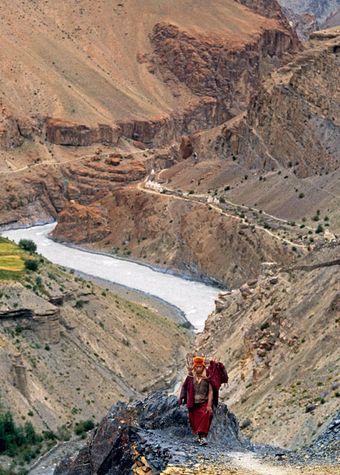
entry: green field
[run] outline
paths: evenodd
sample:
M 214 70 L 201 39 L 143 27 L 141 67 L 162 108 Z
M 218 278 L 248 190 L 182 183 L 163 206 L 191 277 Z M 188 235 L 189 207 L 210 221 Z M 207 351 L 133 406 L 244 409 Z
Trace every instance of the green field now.
M 19 279 L 24 275 L 25 271 L 24 259 L 26 254 L 21 248 L 14 243 L 4 238 L 0 237 L 0 280 L 15 279 L 15 280 Z

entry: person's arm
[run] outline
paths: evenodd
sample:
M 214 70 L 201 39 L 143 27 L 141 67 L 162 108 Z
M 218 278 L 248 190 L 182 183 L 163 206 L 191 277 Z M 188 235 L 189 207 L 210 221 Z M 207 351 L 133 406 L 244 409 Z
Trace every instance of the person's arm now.
M 211 384 L 209 383 L 208 401 L 207 408 L 207 412 L 212 413 L 213 411 L 212 407 L 213 401 L 213 390 Z
M 187 396 L 187 392 L 188 376 L 183 383 L 181 389 L 179 399 L 179 403 L 180 405 L 184 403 L 186 403 Z

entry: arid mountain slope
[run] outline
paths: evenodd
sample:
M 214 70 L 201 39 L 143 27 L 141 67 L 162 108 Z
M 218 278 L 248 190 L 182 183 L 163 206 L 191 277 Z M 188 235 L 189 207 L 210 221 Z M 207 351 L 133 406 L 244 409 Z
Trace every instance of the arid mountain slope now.
M 337 411 L 339 398 L 339 369 L 338 352 L 340 307 L 339 278 L 340 255 L 338 243 L 317 249 L 296 267 L 281 269 L 274 265 L 264 266 L 261 277 L 228 294 L 222 294 L 216 304 L 216 312 L 209 316 L 204 331 L 198 341 L 199 351 L 211 357 L 215 356 L 223 361 L 230 372 L 230 386 L 223 391 L 225 400 L 236 414 L 245 421 L 246 432 L 255 440 L 285 446 L 296 447 L 309 443 L 322 429 L 322 424 Z
M 262 210 L 286 220 L 303 220 L 303 224 L 315 227 L 317 211 L 330 219 L 332 231 L 338 233 L 340 228 L 339 210 L 340 120 L 339 114 L 340 92 L 338 84 L 339 66 L 339 56 L 338 52 L 340 36 L 339 28 L 316 33 L 301 53 L 297 54 L 293 61 L 273 73 L 253 99 L 246 114 L 238 117 L 215 129 L 193 135 L 190 139 L 192 148 L 199 158 L 191 168 L 183 161 L 160 175 L 163 181 L 168 181 L 168 186 L 201 192 L 211 191 L 221 198 Z
M 163 144 L 179 143 L 182 134 L 216 126 L 246 107 L 252 93 L 258 88 L 261 78 L 281 61 L 285 53 L 294 51 L 299 45 L 296 36 L 288 27 L 275 0 L 268 1 L 266 11 L 254 11 L 232 0 L 196 3 L 191 0 L 162 2 L 128 0 L 119 2 L 82 0 L 77 3 L 16 1 L 7 6 L 0 6 L 3 25 L 0 36 L 4 47 L 1 53 L 2 74 L 0 81 L 1 98 L 0 127 L 0 225 L 13 225 L 17 223 L 33 223 L 56 217 L 68 199 L 76 199 L 85 204 L 121 184 L 133 182 L 141 178 L 153 167 L 163 167 L 178 156 L 173 150 L 163 152 L 163 156 L 158 162 L 157 153 L 145 149 Z M 115 159 L 115 153 L 120 153 L 121 165 Z
M 44 261 L 38 272 L 26 274 L 19 282 L 0 280 L 0 393 L 2 406 L 10 410 L 17 419 L 31 420 L 37 428 L 54 430 L 65 424 L 70 427 L 74 421 L 92 418 L 98 420 L 113 401 L 130 399 L 149 390 L 167 386 L 176 376 L 177 368 L 180 364 L 190 339 L 190 334 L 174 321 L 164 317 L 149 306 L 130 302 L 104 289 L 66 272 L 61 268 Z M 169 367 L 168 361 L 175 363 Z
M 180 76 L 173 88 L 166 77 L 159 74 L 154 58 L 164 60 L 164 46 L 170 46 L 174 29 L 181 35 L 190 38 L 201 51 L 201 62 L 209 68 L 209 55 L 221 55 L 219 63 L 224 63 L 232 52 L 253 49 L 261 68 L 263 62 L 273 62 L 286 51 L 293 50 L 297 44 L 297 40 L 282 19 L 270 19 L 255 13 L 232 0 L 210 2 L 186 0 L 179 2 L 175 0 L 164 2 L 126 0 L 119 2 L 82 0 L 75 4 L 68 2 L 15 1 L 1 6 L 2 25 L 1 40 L 4 47 L 1 54 L 2 72 L 0 86 L 2 93 L 2 103 L 15 119 L 6 124 L 12 136 L 17 125 L 18 141 L 29 137 L 27 131 L 31 128 L 34 133 L 43 134 L 47 116 L 60 120 L 69 126 L 68 120 L 94 127 L 104 123 L 115 130 L 119 121 L 164 120 L 172 113 L 181 114 L 216 102 L 217 94 L 206 94 L 205 90 L 195 91 Z M 198 55 L 192 56 L 192 64 L 186 65 L 185 45 L 179 43 L 172 50 L 172 59 L 177 72 L 187 67 L 193 76 L 201 74 Z M 270 52 L 271 58 L 266 59 L 262 46 L 269 38 L 276 43 Z M 258 65 L 254 64 L 254 74 L 245 79 L 244 86 L 258 79 Z M 122 125 L 122 134 L 131 133 L 131 126 Z M 54 122 L 53 127 L 60 127 L 61 122 Z M 115 142 L 117 138 L 115 132 L 110 141 Z M 47 133 L 47 139 L 52 139 L 53 135 Z
M 59 239 L 93 242 L 93 246 L 107 249 L 114 247 L 129 252 L 133 257 L 179 269 L 189 269 L 197 275 L 203 274 L 217 278 L 230 285 L 238 285 L 258 272 L 260 261 L 273 260 L 284 263 L 292 256 L 285 249 L 306 251 L 315 240 L 321 238 L 328 227 L 327 239 L 339 231 L 339 146 L 340 142 L 339 121 L 338 54 L 339 32 L 337 28 L 314 34 L 310 43 L 285 66 L 272 73 L 252 99 L 247 111 L 218 127 L 197 133 L 185 139 L 177 152 L 173 149 L 168 151 L 174 158 L 174 165 L 158 173 L 152 178 L 160 183 L 158 191 L 146 190 L 144 185 L 133 185 L 94 202 L 87 226 L 81 226 L 85 210 L 77 205 L 66 206 L 59 216 L 59 223 L 54 235 Z M 172 195 L 161 196 L 170 189 Z M 179 160 L 179 156 L 191 158 Z M 90 236 L 89 229 L 96 231 Z
M 266 232 L 264 228 L 258 229 L 244 222 L 240 216 L 229 214 L 223 215 L 220 210 L 205 203 L 201 203 L 178 197 L 166 196 L 131 187 L 115 192 L 113 196 L 110 194 L 94 206 L 86 207 L 76 204 L 71 204 L 60 213 L 58 224 L 52 235 L 57 239 L 87 244 L 96 249 L 117 252 L 120 256 L 128 255 L 143 262 L 150 262 L 164 268 L 174 269 L 203 279 L 207 277 L 229 286 L 238 286 L 250 277 L 256 277 L 260 269 L 260 263 L 268 259 L 287 264 L 295 255 L 292 249 L 293 245 L 289 245 Z

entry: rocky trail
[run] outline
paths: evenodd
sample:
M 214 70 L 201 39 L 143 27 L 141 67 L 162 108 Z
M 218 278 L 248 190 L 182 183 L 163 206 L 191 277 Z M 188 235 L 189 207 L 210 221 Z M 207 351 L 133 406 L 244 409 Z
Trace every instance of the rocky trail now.
M 159 195 L 169 195 L 175 198 L 202 204 L 209 207 L 226 217 L 239 220 L 245 227 L 252 226 L 266 233 L 272 237 L 292 246 L 298 247 L 302 252 L 307 249 L 307 245 L 300 242 L 297 238 L 293 236 L 289 239 L 282 237 L 263 226 L 259 224 L 255 218 L 249 222 L 248 217 L 250 214 L 245 217 L 240 213 L 240 209 L 251 211 L 253 213 L 260 213 L 260 211 L 254 208 L 250 209 L 246 207 L 235 204 L 229 201 L 224 200 L 223 205 L 219 204 L 218 198 L 214 200 L 209 194 L 202 194 L 190 193 L 183 191 L 171 189 L 156 181 L 150 182 L 147 179 L 137 185 L 139 190 Z M 286 221 L 267 214 L 268 218 L 272 221 L 277 221 L 278 229 L 287 228 L 289 223 Z M 305 227 L 307 232 L 309 228 Z
M 98 426 L 89 437 L 85 445 L 78 454 L 66 457 L 56 468 L 55 475 L 90 474 L 98 473 L 102 474 L 171 475 L 207 474 L 216 475 L 220 474 L 257 475 L 338 474 L 339 470 L 334 464 L 336 460 L 336 440 L 339 435 L 339 420 L 334 421 L 323 436 L 323 443 L 329 448 L 321 450 L 322 456 L 312 460 L 308 455 L 308 449 L 295 452 L 268 446 L 255 446 L 247 439 L 240 434 L 238 422 L 235 416 L 230 412 L 225 404 L 220 404 L 216 410 L 208 440 L 208 446 L 202 447 L 193 441 L 187 421 L 187 410 L 179 405 L 175 396 L 169 396 L 162 392 L 156 392 L 142 401 L 135 401 L 129 405 L 120 402 L 113 406 Z M 49 473 L 34 471 L 35 475 Z

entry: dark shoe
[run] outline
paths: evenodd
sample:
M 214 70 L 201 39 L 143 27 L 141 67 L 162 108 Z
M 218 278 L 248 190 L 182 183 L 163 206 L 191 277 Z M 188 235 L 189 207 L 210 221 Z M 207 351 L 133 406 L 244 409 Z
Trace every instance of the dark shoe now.
M 206 437 L 200 437 L 199 444 L 202 446 L 207 446 L 208 444 Z

